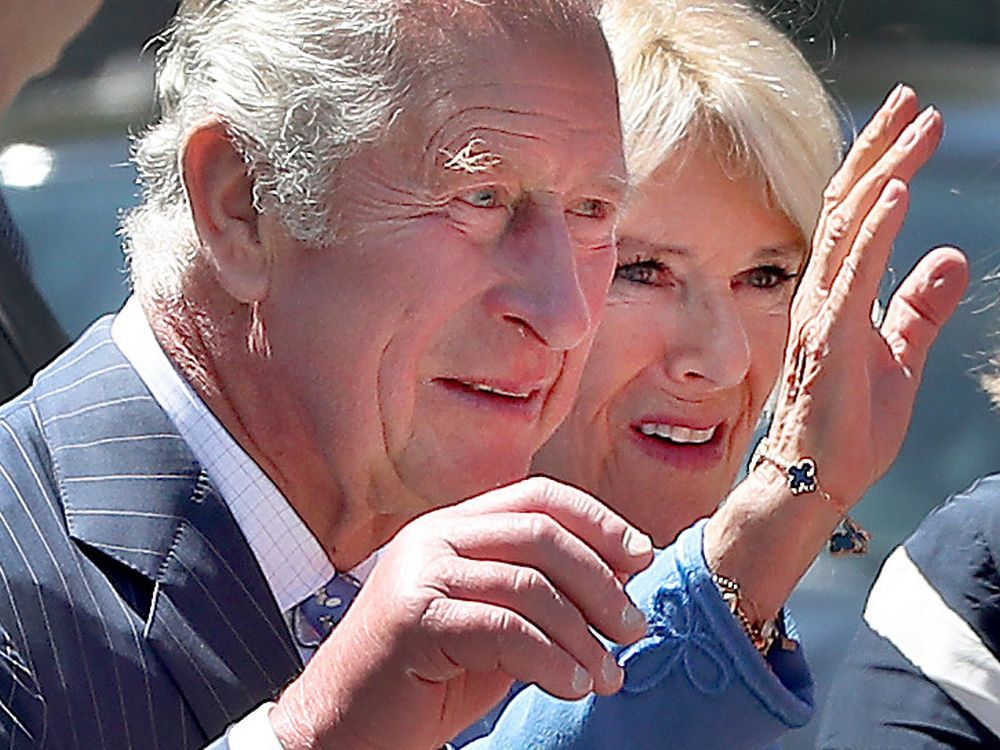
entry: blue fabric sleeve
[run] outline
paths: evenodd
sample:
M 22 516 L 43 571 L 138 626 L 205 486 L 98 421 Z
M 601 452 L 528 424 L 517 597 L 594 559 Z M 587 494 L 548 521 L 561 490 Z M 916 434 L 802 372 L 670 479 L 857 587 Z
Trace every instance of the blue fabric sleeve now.
M 769 664 L 753 647 L 714 585 L 703 556 L 704 520 L 683 533 L 674 545 L 660 552 L 653 564 L 630 582 L 627 591 L 650 621 L 648 635 L 634 646 L 614 648 L 627 675 L 624 687 L 616 696 L 592 696 L 576 701 L 559 700 L 532 686 L 525 687 L 507 706 L 490 734 L 465 746 L 471 750 L 534 750 L 627 748 L 631 750 L 719 747 L 729 750 L 758 750 L 769 747 L 788 730 L 805 725 L 814 713 L 813 682 L 801 648 L 790 652 L 775 648 Z

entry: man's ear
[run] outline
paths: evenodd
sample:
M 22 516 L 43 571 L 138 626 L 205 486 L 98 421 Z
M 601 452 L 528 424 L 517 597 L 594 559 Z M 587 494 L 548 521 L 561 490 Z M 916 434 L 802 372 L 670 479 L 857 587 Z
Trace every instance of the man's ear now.
M 262 243 L 258 224 L 260 217 L 253 200 L 253 184 L 246 165 L 227 128 L 220 122 L 209 122 L 190 133 L 182 157 L 182 175 L 198 237 L 217 273 L 219 282 L 229 295 L 239 302 L 249 304 L 265 299 L 268 291 L 270 268 L 270 249 Z

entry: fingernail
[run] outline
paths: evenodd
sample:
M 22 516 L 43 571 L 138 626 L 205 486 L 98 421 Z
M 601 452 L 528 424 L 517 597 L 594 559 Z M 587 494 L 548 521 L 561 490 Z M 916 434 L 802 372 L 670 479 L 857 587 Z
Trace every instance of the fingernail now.
M 933 121 L 938 111 L 933 105 L 929 106 L 923 111 L 918 119 L 918 123 L 921 129 L 926 130 Z
M 904 151 L 912 147 L 921 135 L 924 127 L 923 122 L 923 114 L 917 120 L 910 124 L 905 131 L 898 142 L 898 147 Z
M 901 180 L 897 179 L 893 179 L 888 184 L 883 194 L 883 203 L 887 206 L 894 206 L 901 200 L 906 190 L 906 184 Z
M 641 628 L 645 629 L 647 623 L 644 614 L 636 607 L 630 603 L 623 610 L 621 616 L 621 623 L 626 630 L 637 630 Z
M 614 655 L 610 653 L 606 653 L 602 662 L 601 673 L 602 681 L 607 685 L 616 685 L 620 683 L 622 679 L 622 671 L 618 664 Z
M 580 665 L 575 666 L 572 682 L 572 687 L 575 693 L 583 694 L 591 692 L 593 688 L 593 681 L 588 672 Z
M 645 555 L 651 552 L 653 548 L 651 537 L 635 529 L 630 527 L 625 534 L 624 542 L 626 551 L 631 555 L 636 557 Z
M 886 106 L 889 108 L 895 108 L 900 102 L 902 98 L 905 85 L 900 81 L 890 93 L 886 101 Z

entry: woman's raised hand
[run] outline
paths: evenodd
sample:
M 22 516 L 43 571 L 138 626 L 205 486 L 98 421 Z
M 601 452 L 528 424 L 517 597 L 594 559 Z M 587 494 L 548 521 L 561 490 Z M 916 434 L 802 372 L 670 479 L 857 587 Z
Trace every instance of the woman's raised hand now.
M 967 259 L 956 249 L 938 248 L 924 257 L 896 290 L 880 325 L 872 323 L 872 311 L 894 242 L 908 208 L 909 181 L 935 152 L 944 130 L 941 115 L 931 107 L 921 111 L 914 91 L 902 85 L 895 90 L 859 137 L 827 190 L 810 261 L 793 302 L 784 369 L 767 444 L 768 457 L 733 492 L 705 529 L 705 554 L 711 570 L 739 581 L 751 609 L 762 618 L 774 615 L 823 546 L 841 517 L 892 464 L 904 439 L 929 349 L 960 301 L 968 281 Z M 814 460 L 817 491 L 797 496 L 791 492 L 789 476 L 778 468 L 795 465 L 802 457 Z
M 932 106 L 920 112 L 917 97 L 908 87 L 899 86 L 860 136 L 827 190 L 809 264 L 793 303 L 785 365 L 768 443 L 771 453 L 790 463 L 806 455 L 816 460 L 819 486 L 844 508 L 853 505 L 893 462 L 905 436 L 929 348 L 956 307 L 966 287 L 969 272 L 964 256 L 955 249 L 939 248 L 925 256 L 894 293 L 880 327 L 873 326 L 871 314 L 894 242 L 908 208 L 908 182 L 936 150 L 944 130 L 941 116 Z

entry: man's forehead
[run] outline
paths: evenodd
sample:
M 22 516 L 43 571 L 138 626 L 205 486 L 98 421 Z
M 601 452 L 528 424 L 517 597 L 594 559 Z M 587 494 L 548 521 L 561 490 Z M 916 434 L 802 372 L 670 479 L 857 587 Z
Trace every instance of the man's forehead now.
M 401 17 L 404 23 L 412 23 L 417 27 L 469 34 L 490 34 L 498 31 L 535 26 L 553 25 L 567 29 L 593 28 L 599 26 L 597 19 L 597 3 L 592 0 L 402 0 L 400 5 Z

